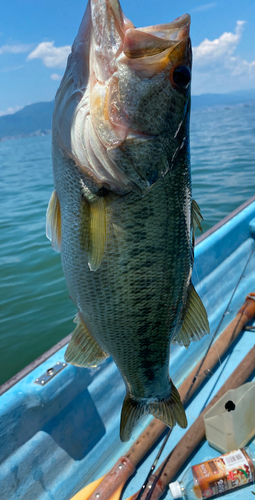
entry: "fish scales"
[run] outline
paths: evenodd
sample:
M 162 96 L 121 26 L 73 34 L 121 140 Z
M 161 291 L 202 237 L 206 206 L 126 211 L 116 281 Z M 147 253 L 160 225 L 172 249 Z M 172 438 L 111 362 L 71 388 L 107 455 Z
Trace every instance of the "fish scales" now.
M 176 324 L 180 312 L 185 278 L 189 273 L 191 265 L 191 255 L 180 248 L 180 241 L 189 248 L 189 235 L 185 211 L 185 206 L 181 206 L 181 200 L 186 196 L 188 175 L 187 166 L 185 175 L 181 161 L 173 175 L 161 179 L 144 199 L 134 194 L 106 203 L 107 230 L 105 251 L 99 270 L 94 274 L 89 270 L 79 236 L 80 229 L 78 224 L 73 225 L 73 220 L 79 220 L 80 202 L 79 178 L 73 185 L 70 178 L 70 192 L 58 188 L 56 180 L 57 191 L 66 193 L 66 197 L 59 201 L 64 208 L 62 230 L 63 245 L 61 250 L 64 270 L 71 297 L 81 311 L 85 311 L 88 318 L 93 318 L 93 335 L 103 350 L 110 350 L 114 359 L 123 369 L 123 375 L 129 380 L 134 366 L 138 366 L 139 359 L 143 370 L 147 370 L 148 357 L 164 367 L 165 371 L 168 367 L 169 351 L 162 343 L 163 331 L 168 345 L 170 332 Z M 64 178 L 69 180 L 62 163 L 60 181 Z M 181 185 L 183 194 L 180 189 L 180 173 L 184 179 Z M 70 254 L 74 255 L 75 259 L 67 259 Z M 74 292 L 72 288 L 72 283 L 76 284 Z M 135 382 L 132 391 L 135 396 Z M 145 341 L 150 337 L 150 345 Z M 159 386 L 162 379 L 158 376 Z M 152 397 L 146 393 L 143 397 Z M 76 214 L 72 212 L 76 206 Z M 116 230 L 120 237 L 116 238 Z M 163 203 L 164 211 L 160 210 Z M 126 339 L 124 344 L 123 339 L 124 334 Z
M 189 16 L 169 24 L 167 33 L 170 37 L 166 60 L 165 38 L 155 37 L 158 54 L 148 57 L 129 59 L 125 56 L 125 44 L 133 25 L 122 16 L 118 0 L 100 0 L 99 8 L 90 1 L 57 95 L 53 120 L 53 148 L 54 192 L 47 212 L 47 233 L 55 249 L 61 252 L 62 265 L 70 296 L 78 309 L 77 324 L 66 352 L 66 361 L 81 366 L 96 366 L 110 354 L 121 372 L 127 389 L 121 416 L 121 440 L 128 440 L 133 428 L 143 415 L 150 413 L 172 427 L 177 421 L 182 427 L 186 427 L 186 418 L 178 393 L 169 376 L 170 341 L 187 346 L 191 340 L 197 340 L 208 332 L 208 322 L 205 310 L 191 283 L 195 221 L 200 224 L 201 216 L 197 204 L 192 201 L 189 153 L 189 113 L 190 101 L 189 74 L 191 63 L 188 33 Z M 83 68 L 84 88 L 78 92 L 77 86 L 81 47 L 80 38 L 85 45 L 84 52 L 90 56 L 89 76 Z M 109 32 L 115 24 L 117 28 L 116 43 L 109 47 Z M 148 33 L 154 30 L 151 26 L 147 33 L 138 32 L 138 42 L 146 47 Z M 94 52 L 97 38 L 102 43 L 104 26 L 106 33 L 106 46 Z M 177 69 L 177 83 L 168 76 L 172 67 Z M 100 14 L 100 6 L 106 14 L 106 25 Z M 99 87 L 95 71 L 102 80 Z M 154 29 L 161 33 L 160 25 Z

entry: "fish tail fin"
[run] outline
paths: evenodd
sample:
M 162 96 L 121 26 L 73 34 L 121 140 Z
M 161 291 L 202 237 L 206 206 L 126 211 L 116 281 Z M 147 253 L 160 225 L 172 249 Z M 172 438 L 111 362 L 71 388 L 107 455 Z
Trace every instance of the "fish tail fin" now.
M 169 398 L 153 403 L 149 404 L 149 413 L 160 420 L 164 422 L 168 427 L 174 427 L 176 423 L 182 428 L 187 428 L 187 420 L 185 412 L 178 391 L 171 381 L 171 393 Z
M 177 390 L 173 383 L 171 381 L 171 393 L 169 398 L 149 403 L 144 402 L 134 398 L 127 394 L 124 400 L 121 414 L 120 437 L 122 441 L 128 441 L 134 428 L 142 417 L 147 414 L 151 414 L 156 418 L 160 420 L 170 427 L 174 427 L 176 423 L 183 428 L 187 427 L 187 418 Z
M 146 414 L 146 404 L 130 396 L 129 392 L 125 397 L 123 404 L 121 415 L 120 432 L 120 437 L 121 441 L 128 441 L 134 428 L 142 417 Z

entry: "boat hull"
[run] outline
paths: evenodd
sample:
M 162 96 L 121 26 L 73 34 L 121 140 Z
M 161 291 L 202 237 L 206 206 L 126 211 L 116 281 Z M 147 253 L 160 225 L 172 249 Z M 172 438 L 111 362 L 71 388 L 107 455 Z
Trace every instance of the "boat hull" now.
M 125 386 L 115 364 L 110 358 L 95 370 L 78 368 L 70 365 L 62 366 L 68 337 L 59 345 L 1 387 L 0 412 L 0 472 L 2 500 L 22 499 L 63 500 L 69 499 L 84 486 L 105 474 L 126 451 L 150 421 L 151 417 L 145 417 L 135 430 L 131 442 L 121 443 L 119 436 L 119 423 L 121 407 L 125 394 Z M 196 241 L 193 277 L 194 284 L 208 312 L 211 334 L 198 343 L 194 342 L 187 349 L 176 346 L 171 347 L 170 371 L 177 388 L 203 355 L 226 310 L 219 334 L 235 316 L 248 293 L 255 291 L 255 256 L 254 247 L 255 225 L 255 197 L 223 221 Z M 255 343 L 251 332 L 245 331 L 235 343 L 199 393 L 187 407 L 187 416 L 190 425 Z M 158 449 L 157 445 L 152 453 L 144 462 L 128 486 L 123 498 L 127 498 L 138 490 Z M 204 442 L 191 461 L 198 464 L 209 456 L 215 457 L 219 453 Z M 185 430 L 175 427 L 163 458 L 184 434 Z M 47 369 L 55 368 L 56 374 L 47 380 Z M 250 496 L 250 488 L 246 488 L 242 498 Z M 228 311 L 227 306 L 236 287 L 235 292 Z M 237 285 L 244 269 L 244 275 Z M 56 370 L 61 365 L 62 369 Z

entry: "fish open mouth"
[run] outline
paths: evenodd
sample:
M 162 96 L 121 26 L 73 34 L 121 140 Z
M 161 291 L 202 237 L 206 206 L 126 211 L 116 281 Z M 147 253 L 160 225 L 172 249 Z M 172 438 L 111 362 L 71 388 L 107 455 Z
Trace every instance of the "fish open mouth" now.
M 89 0 L 87 8 L 77 36 L 73 45 L 66 72 L 56 98 L 54 117 L 54 125 L 64 149 L 70 152 L 77 165 L 90 174 L 99 182 L 105 182 L 115 192 L 126 192 L 136 185 L 144 193 L 148 188 L 148 182 L 154 182 L 153 171 L 145 181 L 133 165 L 141 154 L 141 171 L 147 171 L 145 165 L 151 161 L 153 156 L 155 166 L 161 154 L 166 154 L 161 133 L 170 137 L 169 129 L 176 131 L 184 119 L 183 115 L 189 108 L 189 85 L 191 77 L 191 46 L 189 37 L 190 23 L 190 16 L 185 14 L 169 23 L 137 28 L 123 13 L 118 0 Z M 161 166 L 155 168 L 158 178 L 161 174 Z M 178 141 L 174 135 L 174 152 Z M 123 163 L 119 168 L 118 161 Z
M 190 22 L 190 18 L 189 14 L 185 14 L 170 23 L 146 27 L 144 28 L 129 28 L 125 33 L 123 51 L 127 58 L 133 59 L 150 56 L 160 53 L 172 47 L 174 48 L 179 43 L 189 38 Z

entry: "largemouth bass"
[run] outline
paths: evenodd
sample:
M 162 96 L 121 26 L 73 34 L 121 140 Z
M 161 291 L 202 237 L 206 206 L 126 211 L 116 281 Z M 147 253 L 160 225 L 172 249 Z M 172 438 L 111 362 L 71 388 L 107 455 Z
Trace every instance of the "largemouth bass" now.
M 150 413 L 172 427 L 177 423 L 183 428 L 187 425 L 185 413 L 178 393 L 169 376 L 170 341 L 188 346 L 191 340 L 198 340 L 209 331 L 207 316 L 204 307 L 191 282 L 195 225 L 200 225 L 201 213 L 191 194 L 189 131 L 191 62 L 191 47 L 189 35 L 190 17 L 186 14 L 170 23 L 138 29 L 125 17 L 117 0 L 90 0 L 69 57 L 65 73 L 56 96 L 53 120 L 52 145 L 54 180 L 55 189 L 48 206 L 46 232 L 54 249 L 61 252 L 62 265 L 70 295 L 79 310 L 75 320 L 77 324 L 65 355 L 66 361 L 79 366 L 94 367 L 110 354 L 118 367 L 126 385 L 127 393 L 122 408 L 120 434 L 121 440 L 128 440 L 135 425 L 142 416 Z

